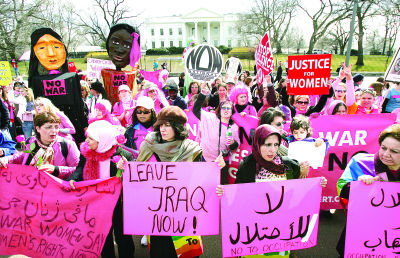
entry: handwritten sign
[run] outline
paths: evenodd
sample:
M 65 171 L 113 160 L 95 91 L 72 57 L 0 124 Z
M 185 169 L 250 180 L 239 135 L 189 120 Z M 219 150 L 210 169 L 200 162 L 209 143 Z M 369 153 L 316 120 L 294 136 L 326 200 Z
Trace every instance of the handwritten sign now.
M 288 76 L 289 82 L 287 88 L 288 94 L 293 95 L 314 95 L 329 94 L 329 87 L 328 82 L 330 78 L 331 64 L 331 54 L 322 54 L 320 55 L 312 55 L 292 56 L 288 56 Z
M 342 174 L 351 158 L 356 154 L 361 152 L 368 153 L 375 153 L 379 149 L 378 138 L 381 131 L 396 121 L 396 114 L 369 114 L 371 115 L 320 116 L 315 119 L 311 119 L 311 126 L 313 129 L 313 138 L 324 138 L 328 140 L 329 144 L 329 148 L 323 163 L 323 167 L 316 170 L 310 169 L 309 177 L 315 177 L 323 176 L 327 178 L 329 184 L 323 190 L 323 196 L 321 202 L 321 209 L 342 209 L 337 194 L 336 183 Z
M 124 233 L 136 235 L 170 235 L 180 236 L 203 235 L 215 235 L 219 234 L 219 201 L 215 191 L 216 187 L 219 183 L 220 179 L 220 170 L 215 162 L 179 162 L 175 163 L 167 162 L 129 162 L 126 167 L 123 180 L 124 198 L 123 202 L 124 208 Z
M 400 257 L 400 234 L 399 236 L 400 198 L 399 183 L 383 182 L 375 182 L 371 185 L 367 185 L 362 182 L 351 182 L 347 221 L 346 236 L 345 257 Z
M 225 65 L 225 71 L 229 78 L 233 78 L 240 75 L 242 70 L 242 65 L 239 58 L 234 57 L 230 57 L 226 60 Z
M 257 72 L 257 76 L 256 76 L 258 84 L 262 85 L 264 78 L 274 70 L 274 64 L 272 50 L 269 40 L 268 34 L 266 33 L 259 44 L 255 53 L 255 57 Z
M 400 46 L 393 58 L 386 72 L 385 73 L 385 81 L 394 82 L 400 82 Z
M 64 80 L 43 80 L 44 94 L 46 96 L 65 95 L 67 94 Z
M 224 257 L 232 257 L 268 253 L 308 248 L 317 245 L 317 237 L 320 201 L 321 193 L 320 178 L 291 180 L 270 182 L 228 185 L 224 186 L 224 194 L 221 200 L 222 251 Z
M 87 58 L 87 77 L 92 78 L 97 78 L 99 81 L 101 78 L 101 70 L 106 69 L 104 68 L 112 69 L 116 69 L 115 65 L 113 64 L 111 60 L 106 60 L 90 58 Z
M 12 75 L 9 62 L 5 61 L 0 61 L 0 86 L 8 86 L 12 81 Z
M 120 179 L 116 178 L 105 180 L 95 180 L 75 183 L 77 190 L 73 191 L 67 190 L 62 187 L 62 180 L 55 178 L 44 172 L 41 172 L 30 166 L 16 165 L 9 164 L 7 169 L 0 169 L 0 255 L 22 254 L 33 257 L 99 257 L 111 226 L 114 207 L 120 195 L 121 186 Z
M 128 85 L 128 75 L 124 73 L 119 73 L 117 74 L 112 74 L 112 83 L 113 87 L 118 87 L 123 84 Z
M 220 75 L 222 71 L 223 60 L 222 55 L 219 50 L 215 47 L 210 45 L 200 44 L 190 50 L 186 57 L 185 68 L 189 75 L 193 80 L 206 81 L 212 81 Z

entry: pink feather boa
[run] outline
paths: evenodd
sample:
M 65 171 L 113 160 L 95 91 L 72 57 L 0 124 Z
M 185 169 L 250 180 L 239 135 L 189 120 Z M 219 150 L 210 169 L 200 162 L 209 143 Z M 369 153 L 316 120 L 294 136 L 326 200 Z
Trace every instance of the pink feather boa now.
M 80 146 L 80 150 L 82 154 L 86 159 L 86 162 L 83 171 L 83 179 L 86 180 L 90 180 L 99 179 L 100 174 L 99 167 L 99 162 L 102 161 L 106 160 L 111 158 L 111 157 L 115 152 L 118 146 L 119 145 L 114 145 L 111 149 L 104 153 L 99 153 L 90 149 L 89 148 L 87 142 L 83 142 Z

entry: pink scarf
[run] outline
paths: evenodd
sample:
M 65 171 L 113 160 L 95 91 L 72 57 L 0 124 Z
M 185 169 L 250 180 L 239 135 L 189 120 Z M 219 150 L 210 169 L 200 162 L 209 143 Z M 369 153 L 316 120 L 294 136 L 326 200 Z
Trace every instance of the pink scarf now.
M 115 152 L 117 148 L 117 145 L 115 145 L 109 150 L 104 153 L 99 153 L 90 149 L 89 148 L 87 142 L 83 142 L 80 146 L 80 150 L 82 154 L 86 159 L 86 161 L 83 172 L 83 179 L 86 180 L 90 180 L 99 179 L 100 175 L 99 166 L 99 162 L 102 161 L 106 160 L 111 158 L 111 157 Z

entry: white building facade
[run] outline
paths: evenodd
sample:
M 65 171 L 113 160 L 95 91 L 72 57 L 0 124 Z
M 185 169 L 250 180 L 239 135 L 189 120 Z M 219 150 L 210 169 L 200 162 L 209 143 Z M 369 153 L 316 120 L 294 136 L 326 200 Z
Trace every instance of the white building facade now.
M 141 46 L 142 50 L 164 47 L 186 47 L 189 41 L 193 40 L 197 43 L 205 43 L 216 46 L 223 45 L 229 47 L 237 47 L 246 45 L 250 42 L 243 42 L 237 32 L 236 26 L 237 14 L 219 14 L 213 11 L 204 8 L 200 8 L 183 15 L 178 15 L 161 17 L 147 18 L 144 23 L 142 28 L 140 28 L 141 34 Z

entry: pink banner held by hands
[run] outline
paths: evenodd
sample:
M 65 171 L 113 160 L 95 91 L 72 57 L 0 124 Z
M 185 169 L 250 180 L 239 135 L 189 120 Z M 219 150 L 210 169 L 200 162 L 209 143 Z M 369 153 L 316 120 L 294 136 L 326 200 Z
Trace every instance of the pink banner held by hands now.
M 317 239 L 319 212 L 321 193 L 320 178 L 315 178 L 311 179 L 304 179 L 230 185 L 224 185 L 224 194 L 221 200 L 221 217 L 222 245 L 223 257 L 229 257 L 244 256 L 308 248 L 317 245 Z
M 255 53 L 255 57 L 257 72 L 257 81 L 259 85 L 262 85 L 264 79 L 270 72 L 274 70 L 274 67 L 273 54 L 269 39 L 268 34 L 266 33 L 259 44 Z
M 74 183 L 77 189 L 73 191 L 68 188 L 69 183 L 53 177 L 30 166 L 17 165 L 9 164 L 7 169 L 0 169 L 0 255 L 22 254 L 33 257 L 99 257 L 112 223 L 113 210 L 121 192 L 121 182 L 119 178 L 113 178 L 105 180 L 97 180 Z
M 180 236 L 205 235 L 219 235 L 219 199 L 215 192 L 220 180 L 220 170 L 215 162 L 129 162 L 126 167 L 123 180 L 124 197 L 123 201 L 124 209 L 124 234 L 141 235 L 157 235 Z
M 323 196 L 321 202 L 321 209 L 342 209 L 337 193 L 336 184 L 351 158 L 351 157 L 360 152 L 371 153 L 375 153 L 379 150 L 378 138 L 381 131 L 395 122 L 396 118 L 396 114 L 369 114 L 369 115 L 321 116 L 315 119 L 311 119 L 311 126 L 313 129 L 313 138 L 324 138 L 328 140 L 329 144 L 329 148 L 324 161 L 323 167 L 316 170 L 311 168 L 308 177 L 318 177 L 323 176 L 327 178 L 328 182 L 327 186 L 323 190 Z
M 375 182 L 371 185 L 367 185 L 362 182 L 351 182 L 347 220 L 345 248 L 345 257 L 400 257 L 399 231 L 400 203 L 399 197 L 400 195 L 400 184 L 391 182 Z

